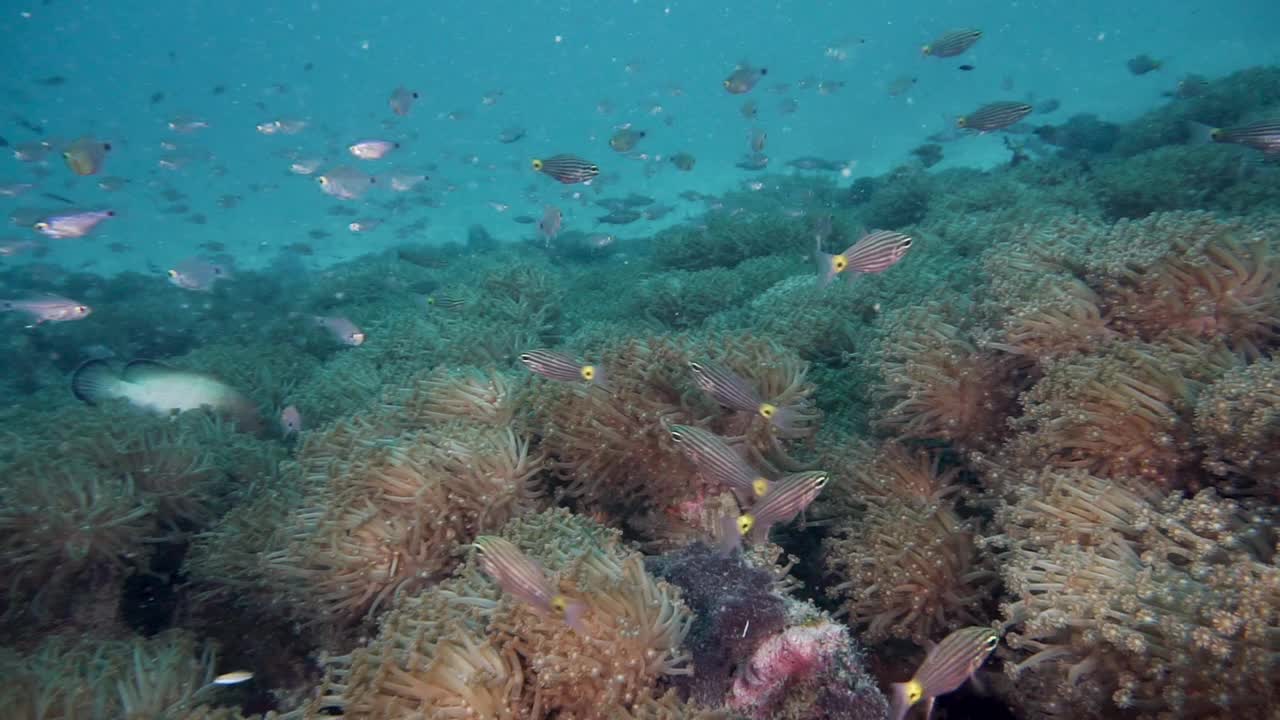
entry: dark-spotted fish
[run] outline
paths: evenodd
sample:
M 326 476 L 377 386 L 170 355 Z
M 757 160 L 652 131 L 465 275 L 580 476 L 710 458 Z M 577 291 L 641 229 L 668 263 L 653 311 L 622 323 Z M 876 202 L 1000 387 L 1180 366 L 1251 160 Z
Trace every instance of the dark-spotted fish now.
M 78 238 L 83 237 L 93 230 L 96 226 L 107 219 L 115 216 L 115 212 L 110 210 L 54 215 L 48 216 L 33 225 L 33 229 L 49 238 L 58 239 Z
M 111 150 L 111 145 L 94 139 L 90 137 L 82 137 L 69 145 L 62 154 L 65 163 L 77 175 L 86 176 L 98 173 L 101 169 L 105 161 L 107 153 Z
M 696 157 L 689 153 L 685 152 L 681 152 L 671 155 L 668 159 L 679 170 L 687 172 L 693 170 L 696 164 Z
M 890 720 L 903 720 L 910 708 L 919 702 L 924 704 L 923 718 L 929 718 L 936 697 L 956 690 L 977 671 L 999 644 L 1001 634 L 992 628 L 971 626 L 955 630 L 930 650 L 912 678 L 907 683 L 893 683 L 892 688 L 892 703 L 889 715 Z
M 599 174 L 599 167 L 595 164 L 576 156 L 568 154 L 560 154 L 544 159 L 533 159 L 530 164 L 533 170 L 548 176 L 563 184 L 588 183 Z
M 65 322 L 83 319 L 93 312 L 88 305 L 60 296 L 50 294 L 33 298 L 0 300 L 0 312 L 18 312 L 26 314 L 32 321 L 33 326 L 48 322 Z
M 958 117 L 955 124 L 959 128 L 976 131 L 980 133 L 995 131 L 1007 128 L 1019 122 L 1033 111 L 1033 107 L 1025 102 L 1003 101 L 985 105 L 965 116 Z
M 390 108 L 395 115 L 402 116 L 408 115 L 415 100 L 419 99 L 419 93 L 402 86 L 396 88 L 391 94 L 388 101 Z
M 982 36 L 982 31 L 974 28 L 962 28 L 946 31 L 930 43 L 923 46 L 921 50 L 922 55 L 944 58 L 957 56 L 972 47 Z
M 610 147 L 617 152 L 628 152 L 635 148 L 639 141 L 647 135 L 646 131 L 636 130 L 628 127 L 619 130 L 610 138 L 609 143 Z
M 723 86 L 728 93 L 735 94 L 743 94 L 752 90 L 755 86 L 767 73 L 767 68 L 756 68 L 748 64 L 743 63 L 738 65 L 723 81 Z
M 882 272 L 895 264 L 902 259 L 913 244 L 912 237 L 893 231 L 877 230 L 868 233 L 843 252 L 835 255 L 822 252 L 820 245 L 815 254 L 815 259 L 819 270 L 818 281 L 820 287 L 829 286 L 836 276 L 842 273 L 851 281 L 861 274 Z

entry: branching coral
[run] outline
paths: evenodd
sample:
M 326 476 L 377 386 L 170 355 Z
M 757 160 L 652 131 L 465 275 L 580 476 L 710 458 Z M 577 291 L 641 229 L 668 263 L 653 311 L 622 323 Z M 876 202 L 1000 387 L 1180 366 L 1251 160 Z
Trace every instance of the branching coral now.
M 865 627 L 864 638 L 873 642 L 892 636 L 908 638 L 920 644 L 939 639 L 955 627 L 982 623 L 982 605 L 989 599 L 996 576 L 988 558 L 975 547 L 972 524 L 960 519 L 950 498 L 957 490 L 954 470 L 940 471 L 938 458 L 891 443 L 873 453 L 866 448 L 850 453 L 847 447 L 839 454 L 847 459 L 835 473 L 837 480 L 823 509 L 829 516 L 848 517 L 849 513 L 834 509 L 840 506 L 863 505 L 866 509 L 854 519 L 844 521 L 824 547 L 826 568 L 838 580 L 827 592 L 842 601 L 841 611 L 856 625 Z
M 312 713 L 336 706 L 349 718 L 436 717 L 538 718 L 608 718 L 657 696 L 662 679 L 688 672 L 680 646 L 688 629 L 689 614 L 675 589 L 646 575 L 639 555 L 622 550 L 615 536 L 584 519 L 559 510 L 514 521 L 503 534 L 559 577 L 558 590 L 587 605 L 581 634 L 563 622 L 504 595 L 484 577 L 473 558 L 458 577 L 404 600 L 385 618 L 377 638 L 348 655 L 327 659 L 328 678 L 312 705 Z
M 886 430 L 903 439 L 945 440 L 962 449 L 979 449 L 988 447 L 1001 438 L 1005 430 L 1005 420 L 1016 406 L 1014 401 L 1020 381 L 1014 364 L 1007 355 L 979 349 L 967 331 L 944 320 L 946 313 L 939 307 L 906 308 L 889 315 L 884 322 L 879 352 L 869 362 L 877 366 L 882 378 L 876 393 L 884 410 L 879 423 Z
M 1063 475 L 1049 480 L 1050 495 L 1029 492 L 1001 518 L 1007 524 L 1000 542 L 1008 546 L 1003 573 L 1016 601 L 1005 606 L 1008 624 L 1020 627 L 1005 638 L 1017 661 L 1005 663 L 1016 684 L 1010 700 L 1033 711 L 1075 708 L 1074 717 L 1110 717 L 1118 708 L 1142 717 L 1230 717 L 1274 704 L 1280 692 L 1275 673 L 1280 659 L 1280 568 L 1265 559 L 1273 551 L 1235 506 L 1206 490 L 1192 499 L 1172 498 L 1157 506 L 1099 480 Z M 1046 518 L 1047 511 L 1056 515 L 1057 524 Z
M 1216 476 L 1227 476 L 1246 489 L 1270 493 L 1273 497 L 1280 493 L 1280 360 L 1264 359 L 1251 364 L 1237 367 L 1206 388 L 1197 400 L 1194 423 L 1198 443 L 1205 448 L 1205 467 Z

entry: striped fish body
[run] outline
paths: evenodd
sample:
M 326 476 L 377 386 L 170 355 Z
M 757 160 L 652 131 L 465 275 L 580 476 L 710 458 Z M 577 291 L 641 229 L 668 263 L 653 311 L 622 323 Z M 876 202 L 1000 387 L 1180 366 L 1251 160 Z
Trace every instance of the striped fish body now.
M 909 236 L 894 231 L 876 230 L 865 235 L 841 254 L 846 261 L 851 281 L 857 274 L 882 272 L 895 264 L 904 257 L 913 244 L 913 239 Z
M 1280 154 L 1280 120 L 1268 120 L 1249 124 L 1233 128 L 1215 129 L 1211 132 L 1211 138 L 1216 142 L 1235 144 L 1241 145 L 1255 149 L 1267 154 Z
M 991 627 L 963 627 L 953 632 L 931 649 L 911 680 L 905 683 L 894 683 L 890 720 L 902 720 L 911 706 L 923 702 L 925 709 L 924 717 L 928 717 L 936 697 L 954 691 L 972 676 L 999 644 L 1000 634 Z
M 566 184 L 584 183 L 589 182 L 599 174 L 599 167 L 595 164 L 576 156 L 565 154 L 560 154 L 544 159 L 534 159 L 531 164 L 533 169 L 554 179 L 561 183 Z
M 829 477 L 825 471 L 811 471 L 792 474 L 778 480 L 753 509 L 751 513 L 740 518 L 739 528 L 744 534 L 750 533 L 752 543 L 767 541 L 769 531 L 774 524 L 790 522 L 814 500 L 828 481 Z M 743 517 L 749 519 L 743 523 Z
M 473 546 L 478 550 L 481 568 L 499 585 L 503 591 L 544 612 L 551 612 L 554 592 L 549 581 L 540 567 L 517 547 L 505 539 L 492 536 L 479 536 Z
M 755 471 L 742 457 L 719 436 L 697 427 L 674 425 L 670 428 L 672 438 L 681 450 L 695 465 L 703 476 L 712 481 L 728 487 L 742 505 L 749 505 L 767 493 L 771 483 L 764 475 Z
M 1032 106 L 1026 103 L 1018 102 L 998 102 L 985 105 L 968 115 L 958 118 L 956 122 L 957 127 L 982 132 L 989 132 L 1003 129 L 1013 125 L 1020 121 L 1032 112 Z
M 584 382 L 608 388 L 603 370 L 599 366 L 582 363 L 566 354 L 548 350 L 528 350 L 519 356 L 520 361 L 533 372 L 549 379 L 564 382 Z
M 982 36 L 982 30 L 970 28 L 965 28 L 947 31 L 933 41 L 922 48 L 922 55 L 944 58 L 960 55 L 974 45 Z
M 697 385 L 718 403 L 735 410 L 754 413 L 758 413 L 764 403 L 758 392 L 745 379 L 728 369 L 715 363 L 690 361 L 689 365 Z

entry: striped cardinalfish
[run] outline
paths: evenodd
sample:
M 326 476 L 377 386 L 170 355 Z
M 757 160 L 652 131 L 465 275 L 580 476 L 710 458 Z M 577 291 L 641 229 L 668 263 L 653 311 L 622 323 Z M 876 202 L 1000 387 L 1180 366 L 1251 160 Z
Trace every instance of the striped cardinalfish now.
M 699 387 L 720 404 L 731 409 L 756 414 L 764 418 L 780 430 L 789 431 L 797 429 L 797 414 L 792 408 L 779 406 L 765 401 L 748 381 L 725 367 L 713 363 L 689 361 L 689 366 Z
M 579 633 L 585 631 L 581 620 L 587 608 L 585 604 L 557 593 L 540 566 L 509 541 L 495 536 L 478 536 L 472 546 L 478 551 L 480 566 L 499 586 L 503 591 L 519 599 L 542 613 L 563 618 L 569 626 Z
M 974 45 L 982 36 L 982 30 L 971 28 L 963 28 L 946 31 L 921 49 L 922 55 L 943 58 L 960 55 Z
M 778 480 L 752 509 L 751 513 L 744 513 L 737 518 L 737 542 L 748 535 L 753 543 L 767 541 L 770 529 L 776 524 L 789 522 L 809 506 L 829 480 L 828 473 L 821 471 L 808 471 L 789 475 Z
M 585 364 L 566 354 L 543 349 L 525 351 L 519 355 L 519 360 L 533 372 L 549 379 L 564 382 L 583 382 L 609 389 L 605 373 L 599 365 Z
M 742 505 L 748 505 L 766 494 L 771 485 L 767 477 L 756 471 L 743 459 L 741 455 L 718 436 L 700 428 L 673 424 L 670 428 L 671 436 L 681 450 L 694 464 L 704 477 L 728 487 Z
M 925 711 L 923 717 L 928 720 L 936 697 L 954 691 L 972 676 L 999 644 L 1001 634 L 992 628 L 971 626 L 959 629 L 951 633 L 929 651 L 912 678 L 907 683 L 894 683 L 892 687 L 892 700 L 890 720 L 903 720 L 909 708 L 922 701 Z
M 821 239 L 814 255 L 818 268 L 819 287 L 827 287 L 840 273 L 845 273 L 850 282 L 860 274 L 877 273 L 884 271 L 902 259 L 913 244 L 913 239 L 909 236 L 894 231 L 876 230 L 866 234 L 842 253 L 830 254 L 821 251 Z
M 1280 154 L 1280 120 L 1266 120 L 1230 128 L 1216 128 L 1192 122 L 1193 141 L 1225 143 L 1245 146 L 1262 152 L 1269 155 Z
M 573 155 L 565 154 L 559 154 L 545 159 L 533 159 L 531 163 L 533 170 L 549 176 L 563 184 L 588 183 L 599 174 L 599 167 L 595 164 Z
M 1003 101 L 987 104 L 967 115 L 958 117 L 956 121 L 956 127 L 966 129 L 975 130 L 982 133 L 1005 129 L 1019 122 L 1033 111 L 1033 107 L 1025 102 Z

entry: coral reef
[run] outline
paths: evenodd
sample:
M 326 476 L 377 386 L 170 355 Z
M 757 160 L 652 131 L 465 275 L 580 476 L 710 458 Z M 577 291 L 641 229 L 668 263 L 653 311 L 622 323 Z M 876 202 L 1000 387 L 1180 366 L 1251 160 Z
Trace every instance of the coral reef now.
M 1069 473 L 1045 472 L 1020 491 L 1018 499 L 1000 514 L 1004 532 L 990 541 L 1006 548 L 1002 573 L 1014 599 L 1003 607 L 1008 622 L 1020 628 L 1005 638 L 1013 653 L 1005 667 L 1015 684 L 1007 699 L 1034 714 L 1066 714 L 1079 718 L 1110 717 L 1119 709 L 1140 717 L 1228 717 L 1272 704 L 1276 695 L 1277 638 L 1280 634 L 1280 571 L 1273 562 L 1274 540 L 1231 503 L 1206 490 L 1189 500 L 1174 496 L 1153 503 L 1112 481 Z
M 689 672 L 681 647 L 691 618 L 674 587 L 650 578 L 639 555 L 622 549 L 614 534 L 579 516 L 555 510 L 512 521 L 501 534 L 558 576 L 560 591 L 586 604 L 583 634 L 571 629 L 562 619 L 545 615 L 499 592 L 470 558 L 457 577 L 403 600 L 383 619 L 377 638 L 347 655 L 326 658 L 327 676 L 310 708 L 317 715 L 327 708 L 340 708 L 347 718 L 453 715 L 498 718 L 546 717 L 607 718 L 659 696 L 660 681 Z
M 1251 364 L 1234 367 L 1201 392 L 1195 407 L 1194 426 L 1198 442 L 1204 449 L 1204 467 L 1215 475 L 1227 477 L 1240 486 L 1236 490 L 1267 493 L 1274 498 L 1280 491 L 1280 360 L 1264 359 Z
M 836 526 L 823 548 L 826 570 L 834 577 L 826 592 L 841 602 L 841 613 L 862 630 L 861 637 L 871 643 L 898 636 L 923 645 L 958 627 L 981 623 L 997 577 L 990 559 L 975 546 L 976 521 L 961 519 L 953 498 L 960 489 L 956 482 L 957 469 L 940 470 L 939 457 L 891 443 L 877 448 L 841 448 L 828 461 L 837 479 L 815 514 L 832 518 Z

